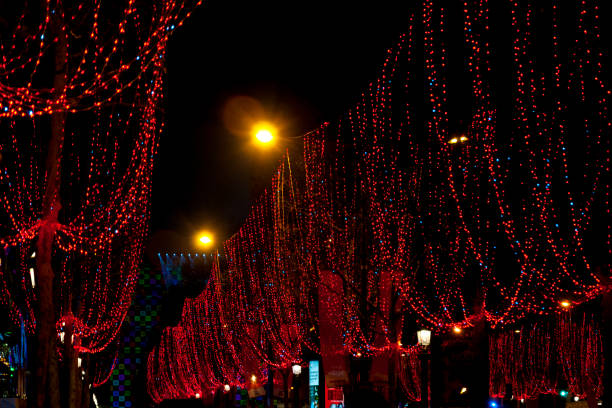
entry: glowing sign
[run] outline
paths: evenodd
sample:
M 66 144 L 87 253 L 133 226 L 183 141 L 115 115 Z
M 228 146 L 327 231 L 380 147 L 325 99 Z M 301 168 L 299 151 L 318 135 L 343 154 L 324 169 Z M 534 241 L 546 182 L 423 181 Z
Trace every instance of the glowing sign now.
M 309 385 L 312 386 L 318 386 L 319 384 L 319 362 L 318 360 L 314 360 L 309 362 Z
M 319 360 L 313 360 L 309 362 L 309 392 L 310 408 L 319 408 Z

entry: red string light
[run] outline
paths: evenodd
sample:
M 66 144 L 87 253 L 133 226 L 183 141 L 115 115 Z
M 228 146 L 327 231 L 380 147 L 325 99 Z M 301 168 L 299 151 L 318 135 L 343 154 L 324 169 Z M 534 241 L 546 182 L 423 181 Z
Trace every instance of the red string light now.
M 42 241 L 50 248 L 55 276 L 57 336 L 70 344 L 80 353 L 100 353 L 115 339 L 131 301 L 148 227 L 153 164 L 163 123 L 159 107 L 163 97 L 163 69 L 168 38 L 201 2 L 167 1 L 139 5 L 133 0 L 128 0 L 112 5 L 97 0 L 72 4 L 57 0 L 44 0 L 39 7 L 25 6 L 1 46 L 0 73 L 0 203 L 1 209 L 0 242 L 4 248 L 3 267 L 0 271 L 2 298 L 14 323 L 25 322 L 30 334 L 37 328 L 33 305 L 37 302 L 35 247 Z M 44 203 L 49 176 L 45 166 L 50 129 L 59 117 L 60 136 L 57 159 L 50 164 L 56 166 L 58 190 L 53 192 L 50 212 Z M 61 87 L 48 84 L 52 58 L 64 65 L 56 77 L 61 77 Z M 96 384 L 106 380 L 96 375 Z M 67 327 L 72 335 L 64 338 Z
M 556 322 L 530 325 L 525 325 L 518 329 L 493 334 L 490 339 L 490 395 L 504 399 L 507 384 L 511 385 L 513 395 L 515 399 L 536 399 L 539 394 L 556 394 L 562 378 L 567 385 L 570 393 L 583 399 L 588 396 L 601 397 L 603 389 L 603 367 L 602 336 L 598 325 L 592 316 L 582 315 L 578 321 L 572 321 L 572 313 L 562 312 L 556 318 Z
M 533 2 L 464 0 L 461 14 L 453 14 L 452 7 L 438 0 L 427 0 L 409 16 L 408 30 L 387 53 L 380 74 L 343 117 L 304 136 L 302 163 L 285 155 L 273 178 L 271 188 L 258 199 L 240 230 L 224 244 L 224 256 L 202 296 L 186 303 L 178 335 L 197 338 L 198 346 L 212 351 L 183 369 L 163 342 L 150 356 L 149 384 L 157 401 L 194 390 L 164 383 L 164 369 L 188 375 L 204 369 L 209 389 L 225 384 L 248 385 L 251 374 L 259 378 L 266 368 L 286 367 L 299 359 L 304 347 L 323 354 L 338 351 L 356 358 L 380 356 L 387 352 L 409 353 L 413 349 L 400 347 L 410 320 L 440 333 L 468 328 L 483 318 L 496 333 L 491 339 L 492 394 L 501 396 L 509 382 L 517 399 L 557 390 L 555 350 L 564 356 L 563 374 L 577 396 L 600 386 L 595 382 L 586 383 L 585 371 L 596 372 L 602 365 L 596 325 L 590 320 L 581 327 L 564 322 L 555 328 L 550 321 L 609 290 L 595 270 L 608 270 L 612 257 L 609 189 L 610 125 L 602 39 L 599 2 L 580 1 L 571 13 L 562 12 L 560 1 L 550 3 L 550 31 L 541 29 L 542 9 Z M 397 364 L 406 394 L 418 400 L 415 356 Z M 462 77 L 451 70 L 464 69 L 469 82 L 465 110 L 450 104 L 452 84 Z M 497 19 L 510 22 L 509 48 L 492 46 L 499 41 Z M 464 51 L 450 49 L 455 28 L 462 30 Z M 339 336 L 329 334 L 327 314 L 335 313 Z M 458 127 L 454 109 L 465 113 L 466 130 Z M 575 31 L 564 29 L 566 16 L 576 17 Z M 523 323 L 521 334 L 502 332 Z M 545 48 L 551 59 L 533 57 Z M 580 333 L 586 340 L 576 342 L 571 333 Z M 457 55 L 464 66 L 450 65 Z

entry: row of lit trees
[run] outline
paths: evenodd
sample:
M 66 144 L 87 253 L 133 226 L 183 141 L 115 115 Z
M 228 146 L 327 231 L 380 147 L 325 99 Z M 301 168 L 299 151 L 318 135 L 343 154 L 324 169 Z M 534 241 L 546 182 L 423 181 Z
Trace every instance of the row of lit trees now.
M 252 370 L 290 365 L 305 348 L 323 356 L 324 367 L 337 352 L 358 360 L 385 361 L 385 367 L 373 367 L 370 373 L 388 370 L 384 352 L 408 353 L 416 328 L 425 326 L 437 334 L 467 332 L 484 345 L 482 360 L 488 360 L 489 331 L 511 331 L 591 305 L 609 293 L 608 278 L 612 256 L 609 187 L 610 128 L 604 52 L 606 45 L 601 35 L 599 1 L 574 4 L 550 3 L 541 9 L 530 3 L 493 4 L 485 0 L 467 1 L 456 10 L 442 1 L 427 0 L 408 18 L 408 30 L 388 53 L 381 73 L 344 117 L 304 137 L 303 161 L 284 157 L 269 190 L 256 202 L 242 228 L 224 244 L 224 260 L 205 292 L 186 307 L 180 326 L 181 336 L 199 338 L 208 351 L 190 365 L 175 357 L 191 349 L 171 353 L 162 345 L 150 355 L 149 380 L 151 394 L 158 400 L 174 395 L 189 396 L 191 391 L 163 380 L 168 371 L 181 378 L 204 366 L 207 374 L 193 382 L 204 389 L 247 382 Z M 572 367 L 581 366 L 580 373 L 562 364 L 569 384 L 600 365 L 575 361 L 602 361 L 598 324 L 587 330 L 589 347 L 572 351 Z M 516 393 L 527 398 L 554 390 L 558 383 L 522 392 L 533 373 L 514 377 Z M 468 82 L 470 95 L 461 95 L 463 106 L 450 105 L 449 89 L 462 89 L 457 82 Z M 507 19 L 512 47 L 491 47 Z M 526 336 L 517 343 L 505 343 L 507 354 L 521 353 Z M 596 381 L 578 393 L 582 396 L 602 393 Z M 544 49 L 551 57 L 537 62 L 533 55 Z M 500 395 L 499 387 L 491 381 L 491 395 Z M 173 328 L 162 342 L 173 343 Z M 464 114 L 462 128 L 453 109 Z M 509 381 L 513 369 L 507 367 L 504 381 Z M 543 22 L 553 30 L 541 32 Z

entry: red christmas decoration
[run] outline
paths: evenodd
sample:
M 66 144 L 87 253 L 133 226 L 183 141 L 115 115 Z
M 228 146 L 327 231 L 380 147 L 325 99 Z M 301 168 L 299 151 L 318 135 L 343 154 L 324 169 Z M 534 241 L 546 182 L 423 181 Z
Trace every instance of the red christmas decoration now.
M 464 0 L 461 14 L 451 14 L 445 1 L 427 0 L 408 18 L 408 29 L 388 52 L 380 74 L 344 116 L 304 136 L 302 163 L 285 154 L 270 187 L 254 205 L 242 228 L 224 244 L 224 257 L 202 296 L 186 304 L 180 326 L 211 352 L 179 372 L 187 377 L 201 368 L 214 377 L 205 382 L 211 389 L 226 383 L 247 385 L 250 376 L 266 369 L 285 367 L 300 358 L 302 347 L 324 354 L 336 349 L 356 358 L 379 356 L 391 350 L 407 353 L 412 349 L 399 346 L 413 324 L 429 327 L 438 335 L 484 321 L 500 333 L 491 338 L 492 392 L 500 396 L 511 383 L 516 397 L 556 391 L 557 377 L 548 374 L 556 364 L 553 347 L 566 357 L 560 366 L 574 393 L 601 392 L 597 381 L 584 379 L 603 365 L 594 322 L 586 323 L 580 328 L 560 323 L 556 330 L 550 322 L 609 290 L 598 270 L 609 271 L 612 252 L 609 188 L 610 172 L 610 125 L 603 50 L 606 46 L 600 34 L 600 2 L 580 1 L 574 7 L 554 1 L 542 8 L 533 2 L 507 1 L 502 5 L 484 0 Z M 174 382 L 167 384 L 157 372 L 176 370 L 181 360 L 160 349 L 151 353 L 149 379 L 152 395 L 157 401 L 183 393 Z M 395 365 L 407 395 L 418 400 L 414 363 L 401 361 Z M 327 320 L 319 327 L 319 311 L 335 311 L 339 336 L 329 334 Z M 492 45 L 500 41 L 498 19 L 509 22 L 508 47 Z M 466 89 L 465 106 L 450 105 L 455 90 Z M 449 50 L 449 41 L 461 31 L 463 50 Z M 521 324 L 525 327 L 518 336 L 503 331 Z M 575 18 L 575 29 L 564 28 L 564 18 Z M 574 340 L 574 330 L 584 334 L 585 344 Z M 552 28 L 546 32 L 537 22 L 544 21 Z M 327 303 L 323 309 L 317 305 L 321 297 Z M 551 58 L 534 58 L 546 51 Z M 467 77 L 464 89 L 456 84 Z M 516 357 L 500 362 L 509 353 Z
M 578 316 L 578 321 L 573 321 L 572 313 L 560 313 L 554 323 L 548 322 L 522 326 L 516 329 L 493 334 L 490 339 L 490 395 L 501 398 L 506 397 L 506 385 L 510 383 L 514 399 L 537 399 L 539 394 L 556 394 L 563 383 L 568 385 L 568 392 L 584 400 L 590 397 L 600 398 L 603 392 L 603 367 L 602 336 L 598 325 L 593 317 L 586 315 Z
M 37 341 L 36 406 L 56 406 L 60 401 L 45 401 L 47 376 L 52 353 L 57 351 L 62 364 L 74 375 L 76 356 L 101 352 L 114 340 L 129 307 L 148 227 L 152 169 L 163 122 L 158 106 L 163 98 L 163 69 L 168 38 L 201 2 L 169 1 L 139 3 L 133 0 L 111 3 L 101 1 L 81 2 L 46 0 L 36 4 L 14 4 L 6 10 L 15 10 L 15 19 L 2 35 L 0 66 L 0 204 L 0 242 L 4 248 L 0 280 L 3 300 L 15 324 L 25 323 L 29 333 L 37 332 Z M 59 387 L 50 386 L 50 400 L 54 399 Z

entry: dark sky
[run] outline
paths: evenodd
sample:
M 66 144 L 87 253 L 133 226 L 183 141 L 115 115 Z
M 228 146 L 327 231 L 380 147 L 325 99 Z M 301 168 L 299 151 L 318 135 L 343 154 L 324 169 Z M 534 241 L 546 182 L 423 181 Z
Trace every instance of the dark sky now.
M 181 29 L 177 30 L 169 46 L 167 65 L 166 129 L 161 138 L 154 180 L 151 250 L 193 250 L 193 233 L 205 227 L 216 232 L 218 243 L 236 231 L 246 216 L 258 188 L 267 185 L 289 139 L 281 140 L 273 150 L 256 149 L 247 137 L 228 130 L 236 121 L 223 119 L 224 106 L 236 96 L 248 96 L 260 102 L 265 118 L 280 125 L 280 137 L 296 137 L 314 128 L 325 120 L 333 120 L 353 104 L 369 82 L 374 79 L 383 61 L 386 50 L 408 26 L 407 1 L 390 0 L 367 2 L 327 0 L 298 1 L 288 0 L 206 0 Z

